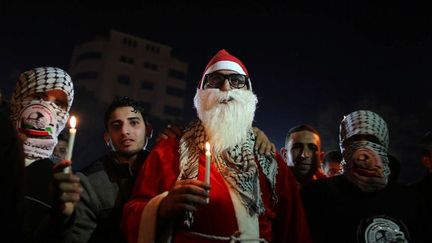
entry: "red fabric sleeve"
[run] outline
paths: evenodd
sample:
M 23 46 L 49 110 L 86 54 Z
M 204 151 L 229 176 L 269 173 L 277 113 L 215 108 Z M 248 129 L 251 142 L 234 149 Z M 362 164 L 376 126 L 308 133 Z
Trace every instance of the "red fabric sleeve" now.
M 273 234 L 274 238 L 273 242 L 296 242 L 307 243 L 312 242 L 309 229 L 300 194 L 297 187 L 297 183 L 294 176 L 280 155 L 276 153 L 276 157 L 278 164 L 278 169 L 276 189 L 278 196 L 278 201 L 275 210 L 277 217 L 273 224 Z
M 161 140 L 161 141 L 155 145 L 140 170 L 132 193 L 131 199 L 124 205 L 121 223 L 122 232 L 126 235 L 128 242 L 132 243 L 137 241 L 139 226 L 142 212 L 149 200 L 163 192 L 169 190 L 174 184 L 179 173 L 179 164 L 178 160 L 179 156 L 178 151 L 178 141 L 174 138 Z
M 140 222 L 143 209 L 152 198 L 166 191 L 170 190 L 175 183 L 179 174 L 179 155 L 178 151 L 179 143 L 174 139 L 168 139 L 160 142 L 155 146 L 144 163 L 138 176 L 131 198 L 124 206 L 121 225 L 122 231 L 127 237 L 128 242 L 136 242 L 138 235 Z M 200 206 L 194 214 L 195 221 L 190 230 L 207 234 L 225 236 L 229 236 L 238 230 L 235 213 L 228 189 L 222 176 L 212 163 L 210 181 L 211 181 L 210 200 L 210 204 Z M 180 222 L 175 221 L 175 225 L 174 242 L 188 242 L 189 236 L 182 234 L 182 230 L 185 230 L 184 225 Z M 205 172 L 205 155 L 201 154 L 198 170 L 198 179 L 203 181 Z M 201 242 L 203 239 L 194 239 L 193 242 Z
M 272 242 L 299 242 L 306 243 L 311 242 L 303 207 L 294 177 L 281 157 L 277 154 L 278 170 L 276 188 L 279 202 L 275 203 L 271 198 L 271 188 L 261 171 L 260 180 L 263 196 L 263 200 L 267 211 L 259 217 L 260 227 L 260 236 Z M 142 211 L 150 199 L 169 189 L 174 185 L 179 173 L 179 165 L 178 142 L 174 139 L 167 139 L 159 142 L 152 150 L 141 169 L 134 188 L 131 199 L 124 207 L 122 221 L 122 231 L 127 236 L 128 242 L 136 242 L 137 238 Z M 211 178 L 212 188 L 210 195 L 210 204 L 202 207 L 196 215 L 196 221 L 192 230 L 219 235 L 226 235 L 237 228 L 232 204 L 224 182 L 219 173 L 215 173 L 213 165 Z M 199 175 L 200 180 L 204 169 L 203 158 L 200 158 Z

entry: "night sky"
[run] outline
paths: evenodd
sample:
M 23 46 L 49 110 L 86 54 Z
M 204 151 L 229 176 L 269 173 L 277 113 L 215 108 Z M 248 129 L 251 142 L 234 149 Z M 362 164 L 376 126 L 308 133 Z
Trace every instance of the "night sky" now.
M 108 35 L 109 28 L 172 46 L 174 56 L 189 63 L 188 84 L 186 110 L 186 121 L 196 116 L 192 104 L 196 85 L 208 60 L 222 47 L 243 60 L 250 74 L 254 91 L 259 99 L 255 125 L 265 131 L 278 148 L 283 146 L 286 132 L 294 125 L 308 123 L 320 129 L 325 150 L 338 148 L 338 125 L 343 116 L 357 109 L 369 109 L 382 115 L 388 123 L 390 131 L 390 151 L 398 156 L 402 162 L 401 180 L 409 183 L 425 173 L 418 159 L 418 150 L 416 146 L 421 135 L 432 128 L 432 102 L 430 96 L 432 90 L 430 68 L 432 64 L 432 16 L 426 12 L 427 8 L 417 3 L 352 2 L 302 1 L 287 3 L 280 1 L 270 4 L 263 1 L 248 2 L 244 1 L 215 1 L 211 4 L 194 4 L 189 1 L 152 1 L 145 3 L 136 1 L 123 6 L 117 5 L 101 7 L 84 5 L 77 1 L 55 2 L 50 4 L 38 5 L 33 4 L 9 6 L 1 6 L 0 87 L 5 96 L 9 99 L 16 77 L 20 72 L 36 66 L 52 65 L 68 69 L 74 45 L 88 41 L 98 35 Z

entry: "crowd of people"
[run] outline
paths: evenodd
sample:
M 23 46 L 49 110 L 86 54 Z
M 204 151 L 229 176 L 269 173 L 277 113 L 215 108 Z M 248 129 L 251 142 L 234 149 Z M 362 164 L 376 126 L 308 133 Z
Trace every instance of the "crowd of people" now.
M 0 209 L 7 222 L 1 233 L 13 242 L 302 242 L 432 242 L 428 232 L 432 227 L 431 194 L 427 191 L 432 179 L 430 174 L 413 184 L 405 186 L 397 181 L 401 165 L 396 157 L 389 153 L 389 129 L 385 120 L 378 114 L 369 110 L 356 110 L 341 118 L 339 133 L 340 150 L 323 151 L 320 132 L 306 121 L 288 130 L 284 147 L 278 153 L 263 131 L 252 125 L 258 101 L 245 63 L 225 50 L 220 50 L 209 61 L 198 84 L 194 100 L 197 118 L 184 127 L 171 125 L 159 133 L 156 144 L 151 148 L 146 147 L 154 133 L 142 102 L 126 97 L 115 98 L 106 109 L 104 119 L 105 132 L 103 137 L 108 153 L 98 158 L 88 158 L 91 163 L 85 168 L 71 172 L 64 170 L 72 164 L 66 157 L 68 138 L 63 132 L 74 98 L 74 89 L 71 77 L 62 69 L 55 67 L 39 67 L 20 73 L 10 101 L 7 105 L 1 104 L 0 121 L 5 130 L 1 138 L 1 184 L 5 191 Z M 432 172 L 432 131 L 425 134 L 419 146 L 422 152 L 418 159 Z

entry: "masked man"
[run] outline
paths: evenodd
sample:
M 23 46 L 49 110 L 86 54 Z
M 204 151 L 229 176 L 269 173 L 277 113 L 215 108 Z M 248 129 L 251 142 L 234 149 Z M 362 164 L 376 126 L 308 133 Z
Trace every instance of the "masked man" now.
M 343 158 L 342 162 L 344 169 L 343 174 L 329 178 L 315 181 L 302 188 L 303 201 L 311 228 L 311 234 L 314 238 L 314 242 L 363 242 L 367 243 L 378 242 L 423 242 L 422 218 L 418 202 L 406 186 L 401 185 L 394 181 L 388 181 L 390 171 L 388 157 L 389 135 L 386 122 L 376 113 L 365 110 L 360 110 L 351 113 L 344 118 L 340 125 L 340 146 Z
M 172 139 L 161 140 L 153 149 L 141 170 L 134 188 L 132 199 L 124 206 L 122 227 L 130 242 L 151 242 L 158 240 L 181 242 L 215 242 L 235 240 L 248 240 L 252 242 L 309 242 L 308 230 L 294 177 L 279 155 L 261 155 L 254 148 L 255 135 L 252 126 L 257 100 L 252 88 L 248 73 L 243 63 L 225 50 L 220 50 L 210 61 L 199 84 L 194 101 L 199 119 L 190 123 L 179 141 Z M 204 182 L 206 168 L 206 159 L 204 145 L 208 141 L 211 147 L 210 182 Z
M 23 148 L 25 156 L 25 166 L 24 173 L 25 177 L 24 200 L 24 237 L 26 242 L 46 242 L 61 236 L 62 231 L 73 213 L 75 204 L 79 199 L 81 188 L 78 177 L 72 174 L 62 172 L 65 167 L 70 166 L 70 161 L 54 161 L 53 151 L 58 141 L 58 136 L 65 126 L 73 100 L 74 94 L 73 84 L 69 75 L 61 69 L 54 67 L 40 67 L 25 72 L 20 75 L 11 99 L 11 120 L 18 131 L 20 137 L 23 141 Z

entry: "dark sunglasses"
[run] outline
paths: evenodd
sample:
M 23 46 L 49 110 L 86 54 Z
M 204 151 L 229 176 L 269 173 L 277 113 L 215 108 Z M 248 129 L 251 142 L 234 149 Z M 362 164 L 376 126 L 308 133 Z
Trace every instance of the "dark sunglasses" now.
M 232 88 L 240 89 L 244 87 L 247 83 L 249 78 L 245 75 L 241 74 L 231 74 L 211 73 L 213 74 L 209 74 L 205 75 L 205 82 L 204 87 L 209 88 L 220 88 L 227 79 L 229 83 Z

